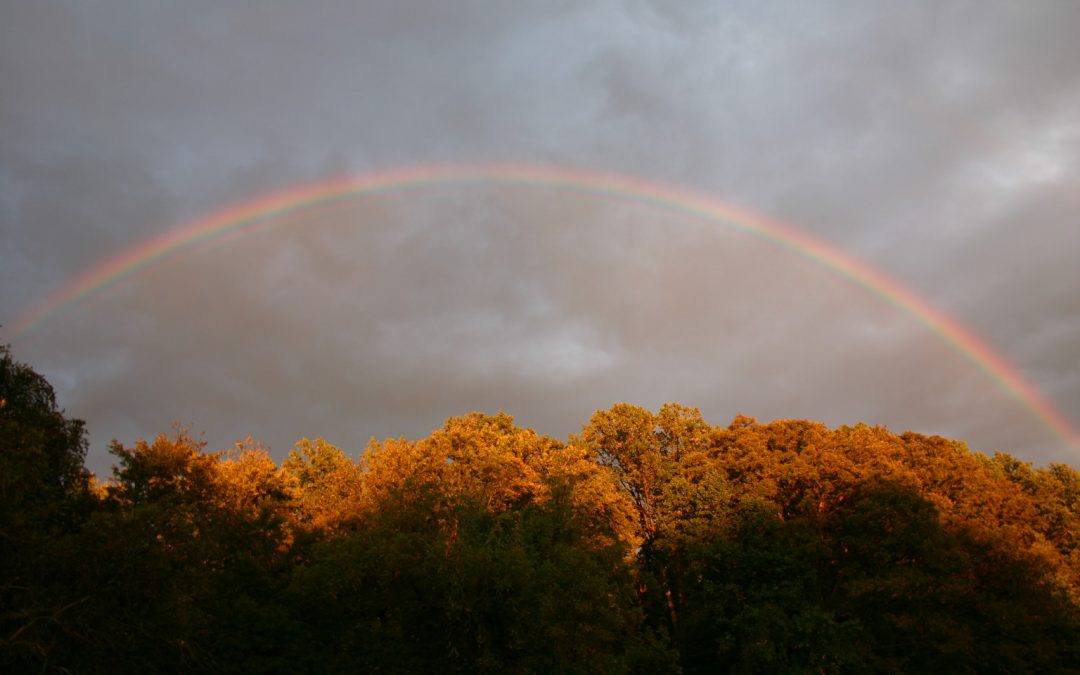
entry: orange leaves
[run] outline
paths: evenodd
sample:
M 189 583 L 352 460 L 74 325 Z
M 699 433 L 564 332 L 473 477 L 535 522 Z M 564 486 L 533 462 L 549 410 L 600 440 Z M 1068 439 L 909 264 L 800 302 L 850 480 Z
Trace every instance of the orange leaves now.
M 504 413 L 494 416 L 473 413 L 462 417 L 449 419 L 443 427 L 422 441 L 391 440 L 370 445 L 364 457 L 367 468 L 365 482 L 375 494 L 414 489 L 434 490 L 449 502 L 467 501 L 495 513 L 533 502 L 542 502 L 549 499 L 553 480 L 572 474 L 570 457 L 573 453 L 556 441 L 513 425 L 513 419 Z
M 268 512 L 283 514 L 287 503 L 296 497 L 295 485 L 291 484 L 284 472 L 278 468 L 263 446 L 249 438 L 242 442 L 237 442 L 234 449 L 221 454 L 217 465 L 218 505 L 249 517 L 255 517 Z
M 889 494 L 907 494 L 944 535 L 964 537 L 982 547 L 988 560 L 1006 555 L 1030 561 L 1033 569 L 1045 570 L 1046 582 L 1080 599 L 1080 473 L 1061 465 L 1039 470 L 1003 454 L 989 459 L 971 452 L 961 442 L 861 425 L 831 430 L 819 423 L 790 419 L 763 424 L 739 416 L 727 428 L 707 424 L 696 409 L 668 403 L 656 413 L 625 403 L 595 413 L 580 434 L 566 444 L 514 425 L 510 415 L 473 413 L 451 419 L 425 439 L 373 441 L 356 461 L 323 439 L 302 439 L 278 468 L 264 448 L 248 440 L 228 452 L 205 454 L 201 445 L 182 434 L 115 450 L 120 460 L 116 483 L 104 490 L 122 509 L 151 504 L 167 505 L 151 513 L 161 546 L 172 546 L 184 537 L 214 537 L 242 522 L 288 549 L 302 532 L 331 539 L 388 526 L 419 537 L 436 532 L 449 548 L 465 537 L 468 518 L 513 518 L 526 511 L 559 511 L 590 550 L 616 550 L 662 561 L 651 584 L 663 590 L 671 618 L 690 595 L 666 576 L 677 571 L 679 557 L 735 533 L 740 522 L 762 528 L 793 527 L 823 537 L 857 512 L 870 486 L 887 485 Z M 890 521 L 871 523 L 883 538 L 899 536 Z
M 281 472 L 284 485 L 291 493 L 296 526 L 318 530 L 337 531 L 350 521 L 358 518 L 363 507 L 364 485 L 364 472 L 358 464 L 349 458 L 338 448 L 320 438 L 310 440 L 305 438 L 298 442 L 282 465 Z
M 120 460 L 120 466 L 114 469 L 114 474 L 118 482 L 119 492 L 125 499 L 135 504 L 163 500 L 201 500 L 214 491 L 216 455 L 203 453 L 204 444 L 195 441 L 182 431 L 178 431 L 172 439 L 161 434 L 151 443 L 140 440 L 130 449 L 115 442 L 111 450 Z

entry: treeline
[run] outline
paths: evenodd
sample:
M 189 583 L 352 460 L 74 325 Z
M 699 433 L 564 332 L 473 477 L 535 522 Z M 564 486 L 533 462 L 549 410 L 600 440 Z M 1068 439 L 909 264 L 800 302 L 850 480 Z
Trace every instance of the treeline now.
M 98 481 L 83 468 L 86 443 L 82 422 L 65 419 L 47 382 L 3 349 L 0 373 L 0 669 L 4 672 L 146 673 L 151 672 L 619 673 L 1080 672 L 1080 473 L 1063 464 L 1037 469 L 1008 455 L 980 456 L 958 442 L 862 425 L 834 429 L 806 421 L 757 422 L 740 416 L 727 426 L 712 426 L 694 409 L 669 403 L 656 413 L 624 403 L 594 414 L 580 433 L 563 442 L 517 427 L 507 414 L 455 417 L 425 439 L 374 442 L 356 458 L 322 440 L 302 440 L 279 466 L 257 442 L 213 453 L 183 433 L 112 449 L 118 461 L 109 480 Z

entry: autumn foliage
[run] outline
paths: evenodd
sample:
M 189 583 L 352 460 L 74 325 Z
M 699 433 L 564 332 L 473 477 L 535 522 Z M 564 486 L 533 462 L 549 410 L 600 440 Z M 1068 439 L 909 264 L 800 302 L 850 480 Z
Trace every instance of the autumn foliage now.
M 623 403 L 593 414 L 580 433 L 562 441 L 515 426 L 510 416 L 473 413 L 449 420 L 425 439 L 373 442 L 355 457 L 321 439 L 303 439 L 280 464 L 250 438 L 216 453 L 182 432 L 127 446 L 115 442 L 113 476 L 99 482 L 83 469 L 83 423 L 65 419 L 47 382 L 4 350 L 0 369 L 0 667 L 5 672 L 447 672 L 537 673 L 872 672 L 1080 672 L 1080 472 L 1061 464 L 1038 469 L 1007 454 L 977 455 L 958 442 L 862 425 L 833 429 L 808 421 L 707 423 L 695 409 L 669 403 L 656 412 Z

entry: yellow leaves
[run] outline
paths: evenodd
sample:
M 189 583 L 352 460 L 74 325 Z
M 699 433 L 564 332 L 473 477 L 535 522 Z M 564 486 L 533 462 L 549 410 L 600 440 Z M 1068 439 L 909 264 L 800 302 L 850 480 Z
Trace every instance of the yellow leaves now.
M 459 505 L 472 505 L 495 515 L 531 504 L 545 504 L 557 494 L 569 501 L 573 511 L 598 544 L 614 540 L 633 541 L 634 517 L 627 498 L 617 487 L 610 470 L 590 460 L 583 445 L 564 445 L 532 430 L 516 427 L 511 417 L 503 413 L 493 416 L 474 413 L 450 419 L 429 437 L 416 442 L 400 439 L 371 443 L 364 455 L 366 502 L 368 509 L 376 510 L 391 501 L 400 506 L 422 498 L 435 517 L 441 520 Z M 454 528 L 453 518 L 445 519 L 446 528 Z
M 451 494 L 470 494 L 487 510 L 495 512 L 506 510 L 514 505 L 545 499 L 547 491 L 541 476 L 545 456 L 552 451 L 553 442 L 536 434 L 531 430 L 514 427 L 512 417 L 503 413 L 490 418 L 477 412 L 464 417 L 450 419 L 443 428 L 418 444 L 420 450 L 441 460 L 442 474 L 441 478 Z
M 283 470 L 279 470 L 265 447 L 249 438 L 236 443 L 234 449 L 221 453 L 217 464 L 218 496 L 218 505 L 252 516 L 258 515 L 262 509 L 281 510 L 282 504 L 296 497 L 295 488 L 289 481 Z
M 422 488 L 434 489 L 449 500 L 468 499 L 493 512 L 503 511 L 516 504 L 544 498 L 546 491 L 541 474 L 543 464 L 554 442 L 539 436 L 535 432 L 514 427 L 511 417 L 502 413 L 493 417 L 474 412 L 464 417 L 452 418 L 440 429 L 422 441 L 388 440 L 381 444 L 373 443 L 364 455 L 369 471 L 366 478 L 376 492 Z
M 551 489 L 564 489 L 568 491 L 570 503 L 574 513 L 579 515 L 586 529 L 592 528 L 595 543 L 602 545 L 613 539 L 626 543 L 631 550 L 640 545 L 641 541 L 637 531 L 637 515 L 632 503 L 625 493 L 619 489 L 617 480 L 610 468 L 601 466 L 590 460 L 588 451 L 580 445 L 569 445 L 552 454 L 546 465 L 546 480 Z
M 727 428 L 708 425 L 696 409 L 668 403 L 655 414 L 634 405 L 620 404 L 594 414 L 581 433 L 566 444 L 514 425 L 510 415 L 473 413 L 451 419 L 425 439 L 372 441 L 357 461 L 323 439 L 301 439 L 279 468 L 263 447 L 248 439 L 226 452 L 208 454 L 184 434 L 115 449 L 122 462 L 114 485 L 94 487 L 100 500 L 114 499 L 120 507 L 163 500 L 168 506 L 204 503 L 252 522 L 272 516 L 289 522 L 293 532 L 306 531 L 335 536 L 365 527 L 389 512 L 426 527 L 433 524 L 455 542 L 462 508 L 495 516 L 532 506 L 565 507 L 586 540 L 599 548 L 621 541 L 629 551 L 667 537 L 661 548 L 715 531 L 729 518 L 752 507 L 770 518 L 823 526 L 846 513 L 861 486 L 880 481 L 909 490 L 934 507 L 942 525 L 996 548 L 1006 547 L 1049 563 L 1072 595 L 1080 595 L 1080 474 L 1064 465 L 1039 470 L 1004 454 L 989 458 L 973 454 L 960 442 L 862 425 L 831 430 L 819 423 L 791 419 L 764 424 L 739 416 Z
M 363 506 L 364 473 L 359 464 L 351 460 L 338 448 L 320 438 L 310 440 L 305 438 L 298 442 L 282 465 L 281 473 L 284 483 L 293 496 L 295 522 L 302 527 L 320 530 L 337 531 L 349 521 L 358 517 Z

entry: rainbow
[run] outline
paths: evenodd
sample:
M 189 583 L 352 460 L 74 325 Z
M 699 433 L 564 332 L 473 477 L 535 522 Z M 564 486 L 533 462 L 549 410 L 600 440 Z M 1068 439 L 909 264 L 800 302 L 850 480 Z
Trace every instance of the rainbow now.
M 79 302 L 183 250 L 226 234 L 241 234 L 271 220 L 310 207 L 351 197 L 377 195 L 442 184 L 486 184 L 546 187 L 636 201 L 735 228 L 773 242 L 819 264 L 874 293 L 921 322 L 1010 391 L 1065 442 L 1080 452 L 1080 431 L 1007 362 L 969 330 L 896 281 L 838 249 L 792 227 L 692 191 L 638 178 L 598 171 L 524 165 L 420 165 L 345 176 L 293 187 L 228 207 L 132 247 L 92 267 L 19 317 L 8 331 L 13 338 L 27 332 L 63 308 Z

